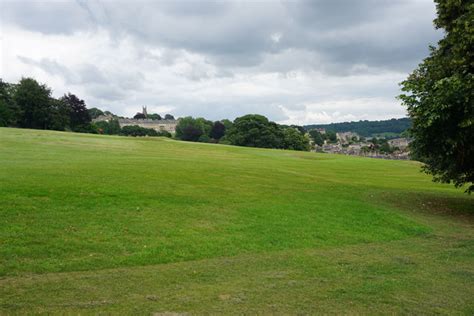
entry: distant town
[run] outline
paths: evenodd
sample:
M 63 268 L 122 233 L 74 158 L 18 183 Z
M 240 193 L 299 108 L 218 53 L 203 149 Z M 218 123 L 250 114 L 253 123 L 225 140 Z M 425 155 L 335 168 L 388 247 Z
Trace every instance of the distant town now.
M 0 95 L 2 99 L 0 106 L 0 126 L 65 131 L 84 133 L 141 137 L 167 137 L 185 141 L 252 147 L 295 150 L 360 156 L 389 159 L 414 159 L 410 155 L 410 140 L 408 131 L 412 122 L 407 118 L 378 121 L 364 121 L 301 126 L 279 124 L 260 114 L 249 114 L 238 117 L 233 120 L 225 119 L 214 121 L 201 117 L 193 117 L 189 116 L 178 118 L 171 114 L 150 113 L 145 105 L 131 118 L 117 115 L 109 111 L 104 111 L 96 107 L 88 108 L 84 100 L 72 93 L 68 93 L 59 98 L 54 98 L 49 87 L 31 78 L 23 78 L 17 83 L 7 83 L 0 80 Z
M 351 155 L 387 159 L 398 159 L 405 160 L 410 158 L 409 145 L 411 141 L 409 137 L 398 137 L 407 134 L 406 130 L 409 126 L 410 122 L 407 118 L 382 121 L 367 121 L 344 123 L 329 124 L 329 129 L 322 127 L 314 127 L 324 125 L 311 125 L 302 127 L 296 126 L 289 126 L 300 131 L 308 137 L 311 151 L 325 153 Z M 148 114 L 146 106 L 132 118 L 118 117 L 109 112 L 102 113 L 91 121 L 94 123 L 109 122 L 116 120 L 121 128 L 128 126 L 137 126 L 142 128 L 151 129 L 161 133 L 166 132 L 175 135 L 179 119 L 175 119 L 170 113 L 162 117 L 157 114 Z M 369 137 L 363 136 L 353 131 L 334 132 L 342 126 L 346 128 L 352 127 L 357 131 L 364 127 L 363 131 L 367 134 L 367 129 L 373 128 L 377 126 L 379 133 Z
M 373 137 L 369 139 L 365 138 L 354 132 L 341 132 L 335 133 L 335 139 L 331 140 L 328 136 L 323 138 L 323 143 L 317 144 L 316 145 L 315 140 L 318 136 L 311 137 L 311 143 L 313 151 L 336 154 L 354 155 L 374 158 L 393 159 L 400 159 L 405 160 L 410 158 L 409 145 L 411 141 L 409 138 L 403 137 L 391 139 L 387 139 L 386 137 Z M 319 129 L 309 131 L 309 135 L 315 135 L 315 133 L 325 136 L 333 132 L 328 132 L 323 128 L 317 128 Z

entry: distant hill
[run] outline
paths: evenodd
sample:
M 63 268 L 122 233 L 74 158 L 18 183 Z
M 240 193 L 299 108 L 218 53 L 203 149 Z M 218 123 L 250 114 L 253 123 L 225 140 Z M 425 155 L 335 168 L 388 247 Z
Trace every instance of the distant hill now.
M 323 128 L 336 132 L 346 132 L 348 131 L 355 132 L 362 136 L 367 137 L 377 135 L 381 135 L 396 136 L 408 129 L 411 125 L 411 120 L 408 118 L 403 118 L 399 119 L 395 119 L 376 121 L 369 121 L 367 120 L 355 122 L 332 123 L 330 124 L 316 124 L 303 126 L 306 130 L 310 130 L 316 128 Z

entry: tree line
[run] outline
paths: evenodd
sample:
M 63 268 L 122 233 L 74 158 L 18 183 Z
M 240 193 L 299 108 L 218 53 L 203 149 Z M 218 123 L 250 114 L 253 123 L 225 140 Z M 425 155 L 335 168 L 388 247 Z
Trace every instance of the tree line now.
M 7 83 L 0 79 L 0 126 L 65 131 L 88 133 L 131 136 L 162 136 L 171 137 L 171 133 L 164 131 L 157 131 L 153 129 L 136 126 L 128 126 L 120 127 L 117 116 L 108 111 L 103 111 L 97 108 L 88 109 L 84 101 L 72 93 L 68 93 L 59 98 L 53 98 L 51 89 L 44 84 L 40 84 L 35 80 L 31 78 L 22 78 L 17 84 Z M 93 123 L 92 120 L 102 115 L 109 115 L 114 118 L 109 121 L 97 122 Z M 162 119 L 158 114 L 150 114 L 152 119 Z M 165 119 L 175 119 L 171 114 L 166 114 Z
M 35 80 L 31 78 L 23 78 L 16 84 L 12 84 L 4 82 L 0 79 L 0 126 L 8 126 L 24 128 L 60 130 L 69 130 L 77 132 L 93 132 L 90 115 L 83 100 L 73 94 L 69 93 L 58 99 L 52 97 L 52 90 L 44 84 L 40 84 Z
M 444 37 L 439 41 L 437 46 L 430 47 L 430 55 L 422 61 L 401 85 L 403 93 L 398 97 L 406 107 L 413 124 L 410 132 L 414 140 L 412 144 L 412 154 L 424 163 L 423 169 L 434 176 L 434 180 L 449 183 L 453 182 L 457 187 L 467 186 L 466 191 L 470 192 L 474 191 L 474 5 L 473 1 L 435 0 L 437 11 L 437 17 L 434 21 L 435 28 L 443 29 Z
M 237 118 L 232 122 L 226 119 L 214 122 L 201 118 L 185 117 L 180 119 L 177 125 L 175 137 L 181 140 L 188 141 L 227 144 L 231 145 L 252 147 L 282 149 L 287 149 L 303 151 L 309 151 L 310 147 L 309 138 L 303 128 L 295 126 L 288 126 L 280 125 L 269 120 L 265 116 L 256 114 L 249 114 Z
M 67 131 L 113 135 L 138 136 L 160 136 L 173 137 L 168 131 L 157 131 L 153 129 L 136 126 L 127 126 L 121 127 L 118 121 L 119 117 L 110 112 L 95 108 L 87 109 L 85 102 L 74 94 L 68 93 L 60 98 L 53 98 L 51 89 L 31 78 L 23 78 L 16 84 L 7 83 L 0 80 L 0 126 Z M 308 151 L 310 147 L 309 140 L 304 128 L 296 126 L 285 126 L 269 121 L 265 116 L 253 114 L 243 116 L 231 121 L 226 119 L 214 122 L 201 118 L 185 117 L 180 119 L 177 124 L 175 138 L 186 141 L 217 143 L 253 147 L 287 149 Z M 149 114 L 137 113 L 133 118 L 138 119 L 149 118 L 155 120 L 175 120 L 171 114 L 166 114 L 163 118 L 158 114 Z M 106 121 L 92 122 L 93 119 L 106 114 L 112 118 Z
M 388 133 L 392 133 L 396 136 L 401 134 L 412 126 L 412 122 L 410 118 L 402 118 L 400 119 L 395 119 L 375 121 L 367 121 L 367 120 L 355 122 L 347 122 L 339 123 L 323 124 L 315 125 L 317 124 L 303 126 L 305 129 L 310 130 L 318 128 L 323 128 L 327 131 L 336 132 L 347 132 L 349 131 L 354 132 L 364 137 L 368 137 L 380 134 Z

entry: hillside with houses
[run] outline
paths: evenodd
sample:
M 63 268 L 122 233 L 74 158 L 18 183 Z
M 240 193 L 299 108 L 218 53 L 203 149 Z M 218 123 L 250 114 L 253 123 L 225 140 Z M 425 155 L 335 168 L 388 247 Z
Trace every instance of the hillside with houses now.
M 411 121 L 406 117 L 401 119 L 395 119 L 379 121 L 367 121 L 335 123 L 324 125 L 310 125 L 304 126 L 310 136 L 312 150 L 316 152 L 362 156 L 374 158 L 393 159 L 410 159 L 410 154 L 409 145 L 411 141 L 408 134 L 408 129 L 411 125 Z
M 408 138 L 403 137 L 399 138 L 389 139 L 381 137 L 379 138 L 375 137 L 368 139 L 353 132 L 341 132 L 336 134 L 337 140 L 332 142 L 326 139 L 322 145 L 318 145 L 313 142 L 312 143 L 315 152 L 322 152 L 336 154 L 354 155 L 374 158 L 393 159 L 401 159 L 405 160 L 410 158 L 409 144 L 412 141 Z

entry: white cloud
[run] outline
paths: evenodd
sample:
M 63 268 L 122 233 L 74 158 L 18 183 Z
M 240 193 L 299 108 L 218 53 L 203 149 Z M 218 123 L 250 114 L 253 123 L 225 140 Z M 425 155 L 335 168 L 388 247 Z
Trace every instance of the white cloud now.
M 30 76 L 52 87 L 56 97 L 70 91 L 84 99 L 89 107 L 98 107 L 123 115 L 133 115 L 145 105 L 152 111 L 182 115 L 202 116 L 212 119 L 230 118 L 249 113 L 259 113 L 283 123 L 306 124 L 365 119 L 379 119 L 404 116 L 405 112 L 396 99 L 399 84 L 427 51 L 427 44 L 438 36 L 432 29 L 433 4 L 425 1 L 380 2 L 368 0 L 359 2 L 355 11 L 329 2 L 282 2 L 277 4 L 246 2 L 207 2 L 198 6 L 169 3 L 141 3 L 85 1 L 61 3 L 36 2 L 27 8 L 21 5 L 6 6 L 1 23 L 0 71 L 3 81 L 16 82 L 23 76 Z M 331 11 L 342 8 L 341 21 L 331 19 Z

